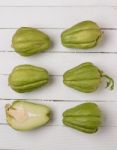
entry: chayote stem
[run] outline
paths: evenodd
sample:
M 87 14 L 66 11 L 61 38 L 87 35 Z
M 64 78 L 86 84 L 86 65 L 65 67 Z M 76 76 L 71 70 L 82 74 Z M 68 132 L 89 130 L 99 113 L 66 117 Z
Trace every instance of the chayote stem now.
M 102 77 L 104 77 L 108 80 L 107 83 L 106 89 L 108 87 L 110 87 L 111 90 L 113 90 L 114 86 L 114 80 L 110 77 L 107 75 L 103 73 L 102 72 Z

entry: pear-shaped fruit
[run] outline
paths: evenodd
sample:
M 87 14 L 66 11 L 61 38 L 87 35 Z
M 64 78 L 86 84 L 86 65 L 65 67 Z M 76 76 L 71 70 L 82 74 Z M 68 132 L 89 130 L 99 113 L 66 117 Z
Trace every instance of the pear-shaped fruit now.
M 33 90 L 42 86 L 48 83 L 49 77 L 47 70 L 46 70 L 43 68 L 30 65 L 26 64 L 24 65 L 20 65 L 15 67 L 9 76 L 8 81 L 11 88 L 17 92 L 21 93 L 33 91 Z
M 18 53 L 23 56 L 29 56 L 46 50 L 50 47 L 51 43 L 49 38 L 48 35 L 41 31 L 34 28 L 28 27 L 22 27 L 20 28 L 19 28 L 13 36 L 12 41 L 12 46 L 15 50 Z
M 100 125 L 102 120 L 101 113 L 101 112 L 98 106 L 94 103 L 84 103 L 82 104 L 81 104 L 77 106 L 67 110 L 63 113 L 63 122 L 65 125 L 78 130 L 86 133 L 93 133 L 97 131 Z
M 63 80 L 64 84 L 68 86 L 81 92 L 90 93 L 96 91 L 99 86 L 101 82 L 101 78 L 104 77 L 107 79 L 107 87 L 110 87 L 111 91 L 114 87 L 114 82 L 112 78 L 108 76 L 92 63 L 90 62 L 85 62 L 87 63 L 83 63 L 78 66 L 75 67 L 65 72 L 63 76 Z
M 5 107 L 6 113 L 6 119 L 8 123 L 13 129 L 22 131 L 26 131 L 34 129 L 42 126 L 48 123 L 50 119 L 50 110 L 47 106 L 40 104 L 38 104 L 34 103 L 21 100 L 17 100 L 15 101 L 11 104 L 7 104 Z
M 91 48 L 96 46 L 101 39 L 102 38 L 102 34 L 103 34 L 101 30 L 97 24 L 95 22 L 91 21 L 83 21 L 66 30 L 61 34 L 61 39 L 62 43 L 65 47 L 74 48 L 86 49 Z

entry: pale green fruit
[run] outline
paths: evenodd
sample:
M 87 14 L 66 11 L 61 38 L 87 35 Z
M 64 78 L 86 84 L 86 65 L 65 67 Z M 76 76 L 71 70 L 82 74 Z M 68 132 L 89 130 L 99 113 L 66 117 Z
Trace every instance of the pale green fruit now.
M 107 87 L 110 87 L 111 91 L 114 87 L 114 83 L 113 79 L 108 76 L 92 63 L 90 62 L 85 62 L 87 63 L 83 63 L 78 66 L 75 67 L 65 72 L 63 76 L 63 80 L 64 84 L 72 88 L 82 92 L 88 93 L 96 91 L 99 86 L 100 86 L 101 82 L 101 78 L 104 77 L 107 79 Z
M 6 115 L 6 119 L 8 123 L 13 129 L 21 131 L 26 131 L 41 127 L 42 126 L 48 123 L 50 119 L 50 110 L 47 106 L 40 104 L 38 104 L 34 103 L 21 100 L 17 100 L 15 101 L 11 104 L 7 104 L 5 107 Z
M 101 112 L 98 106 L 94 103 L 84 103 L 74 107 L 67 110 L 63 113 L 63 122 L 65 125 L 80 131 L 87 133 L 93 133 L 97 132 L 98 129 L 102 121 L 102 117 Z
M 23 56 L 30 56 L 36 53 L 39 53 L 44 51 L 48 49 L 49 49 L 49 48 L 51 44 L 50 40 L 48 36 L 48 35 L 41 31 L 34 28 L 28 27 L 23 27 L 19 28 L 13 36 L 12 41 L 12 46 L 15 50 L 18 53 Z
M 48 83 L 49 77 L 47 70 L 46 70 L 43 68 L 39 67 L 26 64 L 22 65 L 20 65 L 15 67 L 12 71 L 9 76 L 8 81 L 10 87 L 17 92 L 21 93 L 33 91 L 33 90 L 42 86 Z
M 102 34 L 103 34 L 101 30 L 98 25 L 94 22 L 90 21 L 83 21 L 66 30 L 61 34 L 61 38 L 62 44 L 66 47 L 73 48 L 88 49 L 96 46 L 101 39 L 102 38 Z

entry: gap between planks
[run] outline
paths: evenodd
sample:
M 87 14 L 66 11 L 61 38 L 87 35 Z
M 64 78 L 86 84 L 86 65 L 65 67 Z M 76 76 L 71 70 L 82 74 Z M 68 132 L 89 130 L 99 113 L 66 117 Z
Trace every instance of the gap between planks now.
M 0 5 L 0 7 L 22 7 L 20 8 L 25 7 L 46 7 L 44 8 L 48 7 L 52 8 L 50 7 L 58 7 L 56 8 L 64 7 L 62 8 L 66 7 L 64 8 L 69 7 L 67 8 L 76 7 L 74 8 L 81 7 L 110 7 L 117 8 L 117 5 L 68 5 L 62 6 L 64 5 L 57 5 L 59 6 L 55 5 Z
M 63 27 L 40 27 L 35 29 L 47 29 L 54 30 L 67 29 Z M 6 28 L 4 27 L 0 27 L 0 30 L 7 30 L 12 29 L 10 30 L 18 29 L 20 28 L 14 27 L 10 27 Z M 117 28 L 111 28 L 107 27 L 109 28 L 104 27 L 99 29 L 104 30 L 117 30 Z
M 75 102 L 73 103 L 80 102 L 84 102 L 82 103 L 86 102 L 90 102 L 90 100 L 73 100 L 69 99 L 65 100 L 51 99 L 35 99 L 31 98 L 30 100 L 30 98 L 26 99 L 21 99 L 17 98 L 19 99 L 13 98 L 14 99 L 9 98 L 11 99 L 5 98 L 0 98 L 0 100 L 11 101 L 15 100 L 19 100 L 32 101 L 45 102 L 67 102 L 65 103 L 72 102 L 70 103 Z M 93 102 L 101 103 L 102 101 L 102 103 L 104 102 L 108 103 L 107 102 L 111 103 L 109 102 L 113 102 L 117 103 L 117 101 L 113 100 L 105 100 L 107 101 L 103 100 L 94 100 Z
M 46 125 L 47 127 L 51 126 L 49 127 L 56 126 L 67 127 L 63 125 Z M 107 126 L 103 125 L 105 126 L 100 126 L 100 128 L 108 127 L 112 127 L 115 128 L 113 127 L 117 128 L 117 126 Z M 6 123 L 0 123 L 0 126 L 10 126 Z
M 50 51 L 40 52 L 43 53 L 78 53 L 83 54 L 87 53 L 85 54 L 95 53 L 100 54 L 98 53 L 105 54 L 117 54 L 117 52 L 103 52 L 105 51 L 99 52 L 101 51 L 97 52 L 93 51 L 94 52 L 87 52 L 75 51 L 77 49 L 73 49 L 75 50 L 70 52 L 68 51 Z M 1 49 L 0 53 L 17 53 L 14 51 L 12 51 L 8 50 L 10 51 L 2 50 Z M 0 73 L 0 75 L 1 75 L 1 74 Z

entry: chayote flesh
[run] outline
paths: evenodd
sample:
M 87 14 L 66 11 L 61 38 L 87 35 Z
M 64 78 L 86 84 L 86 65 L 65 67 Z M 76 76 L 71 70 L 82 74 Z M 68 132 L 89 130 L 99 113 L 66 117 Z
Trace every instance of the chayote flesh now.
M 63 46 L 70 48 L 71 48 L 88 49 L 96 46 L 101 39 L 102 37 L 103 32 L 102 32 L 100 28 L 95 22 L 91 21 L 83 21 L 66 30 L 61 34 L 61 39 Z
M 18 53 L 23 56 L 30 56 L 36 53 L 38 53 L 46 50 L 49 49 L 50 45 L 51 45 L 50 38 L 49 39 L 48 35 L 41 31 L 34 28 L 28 27 L 22 27 L 20 28 L 19 28 L 13 36 L 12 41 L 12 46 L 15 50 Z
M 94 103 L 84 103 L 82 104 L 81 104 L 75 107 L 71 108 L 67 110 L 63 113 L 63 122 L 65 125 L 80 131 L 87 133 L 95 133 L 98 129 L 102 121 L 102 117 L 101 112 L 98 106 Z
M 34 103 L 22 100 L 17 100 L 15 101 L 11 104 L 6 104 L 5 108 L 6 114 L 6 119 L 8 123 L 13 129 L 21 131 L 28 131 L 33 129 L 38 128 L 48 123 L 50 119 L 50 108 L 49 108 L 45 105 Z
M 48 83 L 49 77 L 47 70 L 46 70 L 43 68 L 30 65 L 26 64 L 22 65 L 19 65 L 14 68 L 9 76 L 8 81 L 10 87 L 17 92 L 21 93 L 33 91 L 33 90 L 42 86 Z
M 108 76 L 105 74 L 97 67 L 92 63 L 90 62 L 85 62 L 87 63 L 83 63 L 78 66 L 75 67 L 65 72 L 63 76 L 63 80 L 64 84 L 72 88 L 82 92 L 88 93 L 96 91 L 99 86 L 101 82 L 101 78 L 104 77 L 107 79 L 107 87 L 110 87 L 111 91 L 114 87 L 114 83 L 113 79 Z

